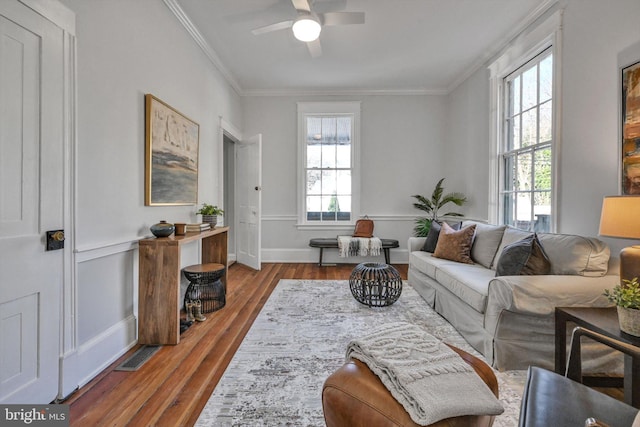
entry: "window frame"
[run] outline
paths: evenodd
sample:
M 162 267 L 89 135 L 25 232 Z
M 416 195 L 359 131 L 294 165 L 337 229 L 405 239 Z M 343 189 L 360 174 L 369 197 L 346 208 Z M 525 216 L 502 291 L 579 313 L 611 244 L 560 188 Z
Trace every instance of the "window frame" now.
M 535 194 L 543 191 L 536 189 L 534 178 L 537 155 L 547 149 L 551 151 L 551 162 L 555 154 L 553 139 L 553 130 L 549 138 L 543 142 L 539 141 L 541 130 L 540 125 L 541 121 L 540 114 L 543 104 L 550 103 L 552 113 L 554 104 L 553 91 L 548 99 L 541 102 L 540 97 L 540 64 L 551 56 L 553 62 L 553 52 L 551 46 L 535 56 L 508 75 L 502 79 L 505 88 L 503 101 L 502 132 L 501 145 L 498 151 L 501 182 L 499 192 L 499 215 L 502 224 L 506 223 L 507 211 L 505 207 L 505 198 L 511 193 L 515 209 L 519 212 L 518 202 L 521 195 L 528 194 L 530 199 L 528 207 L 531 219 L 528 230 L 534 231 L 533 227 L 535 202 Z M 531 182 L 535 184 L 532 188 L 525 190 L 517 188 L 507 188 L 507 175 L 509 175 L 509 161 L 513 162 L 514 168 L 518 169 L 519 161 L 526 157 L 530 155 L 531 175 Z M 519 84 L 517 101 L 523 104 L 524 75 L 536 67 L 536 98 L 533 105 L 526 107 L 522 104 L 517 107 L 516 112 L 512 111 L 514 107 L 511 100 L 513 84 Z M 537 113 L 535 122 L 537 141 L 523 147 L 523 119 L 526 114 L 534 109 Z M 519 147 L 513 147 L 513 124 L 516 117 L 519 121 Z M 552 196 L 554 192 L 554 181 L 552 176 L 549 191 Z M 551 124 L 553 128 L 553 115 L 551 115 Z M 552 86 L 554 76 L 552 71 Z
M 361 102 L 357 101 L 353 102 L 297 102 L 297 136 L 298 158 L 298 218 L 297 227 L 305 229 L 319 229 L 352 230 L 360 212 L 360 128 Z M 307 116 L 325 116 L 329 117 L 340 116 L 350 116 L 352 120 L 351 151 L 351 213 L 349 221 L 308 221 L 306 213 L 307 182 L 306 173 L 307 150 L 306 131 L 306 120 Z
M 561 46 L 562 10 L 553 13 L 541 24 L 518 37 L 489 67 L 490 75 L 490 139 L 491 143 L 490 178 L 488 212 L 489 222 L 496 224 L 504 224 L 505 211 L 502 197 L 505 187 L 505 170 L 502 158 L 508 139 L 504 112 L 508 110 L 509 95 L 505 79 L 547 50 L 553 55 L 552 77 L 553 81 L 552 98 L 551 181 L 551 210 L 549 232 L 557 232 L 558 205 L 557 200 L 560 189 L 560 183 L 558 179 L 558 171 L 561 137 Z

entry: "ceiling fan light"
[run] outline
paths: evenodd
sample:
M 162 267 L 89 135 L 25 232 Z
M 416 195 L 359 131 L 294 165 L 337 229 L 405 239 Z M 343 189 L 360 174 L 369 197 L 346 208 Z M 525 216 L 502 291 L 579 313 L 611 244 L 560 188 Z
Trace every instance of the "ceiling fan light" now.
M 310 42 L 315 40 L 318 38 L 321 31 L 321 26 L 319 22 L 310 16 L 304 16 L 297 19 L 294 23 L 292 28 L 295 38 L 301 41 L 306 42 Z

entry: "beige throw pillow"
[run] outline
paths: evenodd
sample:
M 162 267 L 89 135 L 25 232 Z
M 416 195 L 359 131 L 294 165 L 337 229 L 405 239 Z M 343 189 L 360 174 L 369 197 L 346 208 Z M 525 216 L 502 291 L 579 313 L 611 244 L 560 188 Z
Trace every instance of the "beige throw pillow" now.
M 437 244 L 433 256 L 439 258 L 441 258 L 463 263 L 474 264 L 470 256 L 472 244 L 476 226 L 472 225 L 461 230 L 457 231 L 452 228 L 446 223 L 442 223 L 442 227 L 439 235 Z

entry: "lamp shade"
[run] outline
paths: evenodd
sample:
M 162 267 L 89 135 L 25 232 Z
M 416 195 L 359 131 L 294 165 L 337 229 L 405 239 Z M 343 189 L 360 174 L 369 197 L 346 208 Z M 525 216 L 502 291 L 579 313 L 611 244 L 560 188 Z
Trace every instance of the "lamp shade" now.
M 607 196 L 603 200 L 599 231 L 599 234 L 603 236 L 636 239 L 640 239 L 640 196 Z
M 303 15 L 296 20 L 292 26 L 292 30 L 296 39 L 305 42 L 310 42 L 315 40 L 318 38 L 321 31 L 321 25 L 315 18 L 310 15 Z

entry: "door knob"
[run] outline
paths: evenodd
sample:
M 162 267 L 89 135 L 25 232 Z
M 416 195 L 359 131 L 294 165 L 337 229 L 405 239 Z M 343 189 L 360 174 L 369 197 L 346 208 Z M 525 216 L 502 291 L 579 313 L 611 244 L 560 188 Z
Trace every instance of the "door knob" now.
M 261 189 L 261 187 L 259 186 L 255 186 L 255 190 L 258 191 L 262 190 Z
M 56 250 L 64 248 L 64 244 L 65 238 L 64 230 L 54 230 L 46 232 L 46 251 Z

